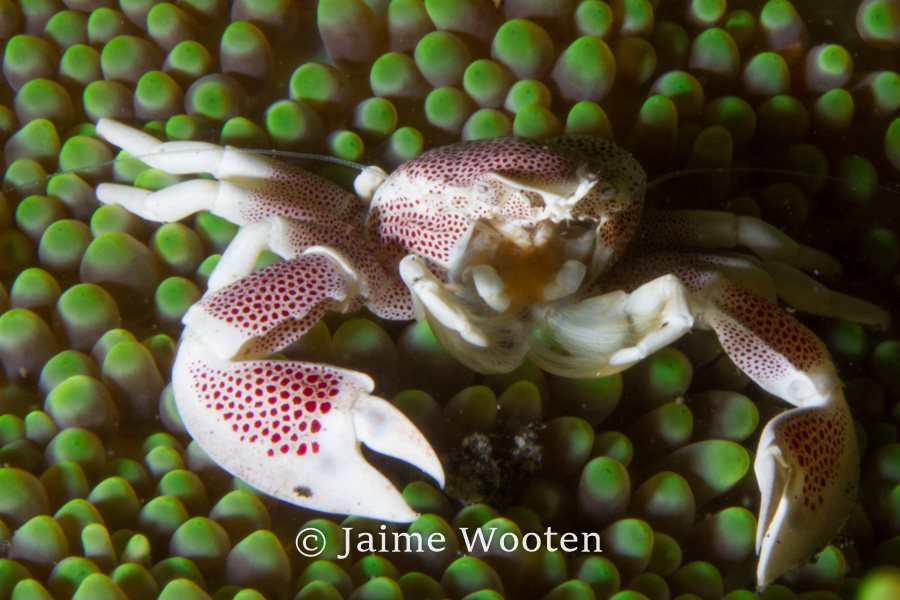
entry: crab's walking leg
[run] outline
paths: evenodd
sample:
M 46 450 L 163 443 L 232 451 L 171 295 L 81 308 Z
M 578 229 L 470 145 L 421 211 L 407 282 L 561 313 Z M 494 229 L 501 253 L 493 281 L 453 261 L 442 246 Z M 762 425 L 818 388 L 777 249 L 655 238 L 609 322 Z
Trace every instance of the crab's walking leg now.
M 620 262 L 598 285 L 598 292 L 613 289 L 633 290 L 635 281 L 643 281 L 669 273 L 675 274 L 685 280 L 697 277 L 698 273 L 712 271 L 724 273 L 728 279 L 774 303 L 780 298 L 795 308 L 807 313 L 821 316 L 844 319 L 883 330 L 887 328 L 890 318 L 888 312 L 869 302 L 832 290 L 800 270 L 780 260 L 761 260 L 744 254 L 716 255 L 669 252 L 643 255 Z
M 831 290 L 808 275 L 789 265 L 780 261 L 768 260 L 762 262 L 762 267 L 771 278 L 777 290 L 778 296 L 784 299 L 787 303 L 801 311 L 821 316 L 844 319 L 886 331 L 890 321 L 889 313 L 883 309 L 861 299 Z
M 641 239 L 650 244 L 664 246 L 677 245 L 687 247 L 713 249 L 724 249 L 745 246 L 762 259 L 781 261 L 808 272 L 818 273 L 829 279 L 838 278 L 842 268 L 835 259 L 825 253 L 798 243 L 773 226 L 757 218 L 716 211 L 686 210 L 649 211 L 642 222 Z
M 297 339 L 330 308 L 354 302 L 349 282 L 361 276 L 345 270 L 350 261 L 339 263 L 329 256 L 312 252 L 258 270 L 204 298 L 184 315 L 185 328 L 173 370 L 173 386 L 178 410 L 189 432 L 218 464 L 255 487 L 280 499 L 313 509 L 397 521 L 409 521 L 417 517 L 391 483 L 362 458 L 361 444 L 419 467 L 443 485 L 443 471 L 433 449 L 410 421 L 391 404 L 371 394 L 374 386 L 370 378 L 360 373 L 319 364 L 271 360 L 264 357 Z
M 267 216 L 278 215 L 307 220 L 324 221 L 360 226 L 365 210 L 359 199 L 332 182 L 304 170 L 259 154 L 203 142 L 161 142 L 148 134 L 109 119 L 100 119 L 96 127 L 98 135 L 127 151 L 149 166 L 174 174 L 210 173 L 219 181 L 195 180 L 183 182 L 155 192 L 114 184 L 102 184 L 96 189 L 100 202 L 120 204 L 131 212 L 149 220 L 160 221 L 177 221 L 201 210 L 208 210 L 237 224 L 244 224 Z
M 99 184 L 96 191 L 100 203 L 120 205 L 131 213 L 147 220 L 159 222 L 174 222 L 188 217 L 201 210 L 206 210 L 237 225 L 244 225 L 269 216 L 281 216 L 324 224 L 343 231 L 349 228 L 347 223 L 327 210 L 319 208 L 305 200 L 287 199 L 225 181 L 194 179 L 154 191 L 118 184 Z M 332 197 L 340 205 L 344 191 Z
M 335 229 L 313 222 L 302 221 L 280 216 L 272 216 L 255 221 L 242 227 L 231 241 L 208 279 L 208 294 L 236 281 L 252 272 L 262 252 L 268 250 L 286 259 L 295 259 L 315 246 L 319 254 L 329 254 L 336 263 L 346 263 L 345 255 L 352 255 L 356 266 L 344 265 L 344 271 L 349 274 L 355 273 L 362 267 L 364 275 L 358 283 L 365 287 L 359 293 L 366 298 L 371 297 L 371 286 L 378 288 L 386 277 L 384 272 L 373 256 L 362 248 L 356 237 L 341 229 Z M 331 252 L 327 247 L 338 248 Z M 354 279 L 351 284 L 358 282 Z

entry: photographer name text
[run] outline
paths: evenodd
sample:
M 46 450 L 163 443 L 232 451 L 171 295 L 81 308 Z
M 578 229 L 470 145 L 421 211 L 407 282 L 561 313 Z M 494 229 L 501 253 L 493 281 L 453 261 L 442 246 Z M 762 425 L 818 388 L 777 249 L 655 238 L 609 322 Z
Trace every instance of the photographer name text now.
M 541 534 L 532 531 L 521 535 L 508 531 L 500 533 L 497 527 L 471 529 L 463 526 L 459 531 L 462 535 L 461 550 L 466 553 L 497 551 L 510 553 L 519 551 L 536 552 L 543 549 L 549 552 L 563 551 L 570 553 L 602 553 L 599 532 L 568 532 L 560 534 L 548 528 Z M 447 549 L 447 539 L 443 533 L 435 532 L 425 535 L 419 533 L 387 532 L 383 523 L 378 534 L 365 531 L 356 532 L 350 527 L 342 527 L 344 534 L 342 547 L 345 553 L 337 555 L 337 559 L 345 559 L 354 550 L 359 553 L 408 553 L 441 552 Z M 323 532 L 317 528 L 309 527 L 300 531 L 295 540 L 295 546 L 302 555 L 309 557 L 319 556 L 326 548 L 329 542 Z

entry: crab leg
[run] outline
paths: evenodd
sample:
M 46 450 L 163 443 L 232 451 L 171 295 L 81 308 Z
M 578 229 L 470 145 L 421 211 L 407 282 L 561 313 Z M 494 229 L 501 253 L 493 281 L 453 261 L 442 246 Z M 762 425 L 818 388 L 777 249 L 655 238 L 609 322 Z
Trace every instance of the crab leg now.
M 360 444 L 415 465 L 443 484 L 443 468 L 427 441 L 409 420 L 388 402 L 371 394 L 374 384 L 365 374 L 320 364 L 271 360 L 264 357 L 296 340 L 330 308 L 353 302 L 351 281 L 360 274 L 346 272 L 332 257 L 312 252 L 266 267 L 205 297 L 185 314 L 185 328 L 173 370 L 173 390 L 179 412 L 189 432 L 218 464 L 255 487 L 278 498 L 307 508 L 395 521 L 412 521 L 416 516 L 391 483 L 363 459 Z
M 818 250 L 799 244 L 775 227 L 757 218 L 716 211 L 687 210 L 651 211 L 645 216 L 641 232 L 643 240 L 654 245 L 675 245 L 698 248 L 721 249 L 745 246 L 761 258 L 768 260 L 778 260 L 809 272 L 818 273 L 829 279 L 837 278 L 841 271 L 840 264 L 833 258 Z
M 888 312 L 881 308 L 858 298 L 830 290 L 810 276 L 787 264 L 779 261 L 763 261 L 762 266 L 774 283 L 779 297 L 783 298 L 787 303 L 801 311 L 821 316 L 845 319 L 881 330 L 887 329 L 890 318 Z
M 615 289 L 633 290 L 636 283 L 668 273 L 673 273 L 685 280 L 696 278 L 700 272 L 715 271 L 725 274 L 727 278 L 774 304 L 779 297 L 798 310 L 815 315 L 843 319 L 884 330 L 889 324 L 889 314 L 881 308 L 869 302 L 831 290 L 807 274 L 780 260 L 760 260 L 752 256 L 739 254 L 723 255 L 667 252 L 630 258 L 617 265 L 592 291 L 605 291 Z
M 347 253 L 353 247 L 357 262 L 365 263 L 367 278 L 363 281 L 377 284 L 386 277 L 378 262 L 361 248 L 357 240 L 345 230 L 336 230 L 318 223 L 297 220 L 279 216 L 264 218 L 246 225 L 239 230 L 224 252 L 208 280 L 208 294 L 251 273 L 261 253 L 267 249 L 285 259 L 294 259 L 315 246 L 339 246 L 343 252 L 332 252 L 334 260 L 343 262 L 342 255 Z M 356 271 L 348 265 L 345 269 L 348 273 Z M 368 289 L 362 294 L 369 297 Z
M 173 174 L 211 173 L 218 181 L 194 180 L 178 184 L 154 193 L 114 184 L 98 185 L 97 192 L 101 202 L 120 204 L 135 214 L 154 221 L 176 221 L 202 209 L 210 210 L 239 225 L 275 214 L 308 220 L 310 214 L 329 218 L 337 222 L 359 225 L 365 210 L 359 199 L 336 184 L 304 170 L 256 153 L 204 142 L 161 142 L 151 135 L 109 119 L 100 119 L 95 127 L 98 135 L 136 157 L 149 166 Z
M 188 217 L 201 210 L 206 210 L 237 225 L 244 225 L 269 216 L 283 216 L 301 220 L 320 223 L 342 230 L 348 229 L 347 223 L 326 210 L 298 201 L 276 196 L 267 191 L 253 190 L 230 182 L 196 179 L 178 183 L 156 191 L 152 191 L 119 184 L 99 184 L 96 191 L 100 203 L 120 205 L 130 212 L 147 220 L 159 222 L 174 222 Z

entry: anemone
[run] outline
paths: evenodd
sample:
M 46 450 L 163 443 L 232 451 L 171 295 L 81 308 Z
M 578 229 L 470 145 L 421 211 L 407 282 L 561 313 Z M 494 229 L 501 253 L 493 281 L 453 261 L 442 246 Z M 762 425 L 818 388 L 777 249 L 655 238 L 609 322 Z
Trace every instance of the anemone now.
M 3 43 L 0 130 L 5 170 L 0 192 L 0 599 L 9 598 L 500 598 L 752 598 L 756 488 L 749 466 L 758 426 L 780 409 L 742 376 L 710 336 L 695 333 L 620 376 L 575 381 L 547 375 L 528 363 L 509 375 L 481 377 L 451 359 L 424 324 L 389 325 L 366 314 L 328 317 L 288 353 L 368 371 L 444 456 L 450 477 L 445 491 L 421 480 L 407 484 L 403 496 L 422 516 L 407 527 L 324 515 L 275 502 L 227 475 L 188 438 L 174 408 L 167 380 L 183 314 L 205 287 L 207 276 L 237 228 L 208 213 L 157 229 L 115 206 L 98 206 L 92 186 L 114 180 L 157 190 L 179 179 L 146 167 L 97 139 L 93 125 L 101 116 L 132 121 L 158 137 L 310 152 L 391 168 L 431 146 L 510 133 L 540 139 L 568 133 L 612 138 L 635 154 L 652 176 L 690 168 L 739 168 L 735 171 L 677 178 L 652 191 L 651 204 L 722 209 L 764 217 L 799 239 L 840 256 L 847 268 L 843 289 L 893 307 L 900 289 L 897 197 L 900 166 L 900 2 L 888 0 L 855 3 L 771 0 L 732 10 L 722 1 L 689 1 L 659 6 L 646 0 L 497 0 L 364 0 L 187 2 L 0 2 L 0 39 Z M 773 598 L 806 592 L 869 599 L 900 596 L 899 341 L 844 322 L 810 321 L 840 366 L 864 451 L 862 493 L 842 538 L 769 588 Z M 441 550 L 396 553 L 345 547 L 343 526 L 372 536 L 405 531 L 444 539 Z M 549 526 L 561 532 L 597 532 L 603 552 L 525 551 L 525 542 Z M 298 530 L 327 542 L 320 556 L 300 556 Z M 345 184 L 355 175 L 345 167 L 310 163 L 306 166 Z M 496 539 L 467 551 L 469 536 L 494 530 Z M 779 169 L 779 173 L 742 173 L 744 167 Z

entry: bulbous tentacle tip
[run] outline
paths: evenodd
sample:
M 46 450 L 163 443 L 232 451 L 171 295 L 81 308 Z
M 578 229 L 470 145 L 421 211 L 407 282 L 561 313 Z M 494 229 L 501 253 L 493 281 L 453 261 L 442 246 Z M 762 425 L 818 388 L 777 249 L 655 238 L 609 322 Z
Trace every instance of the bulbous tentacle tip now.
M 840 531 L 856 499 L 859 476 L 859 453 L 852 420 L 841 391 L 838 387 L 831 393 L 825 406 L 790 410 L 772 420 L 762 434 L 755 466 L 762 497 L 756 544 L 759 557 L 757 575 L 758 585 L 764 587 L 791 569 L 803 564 Z

